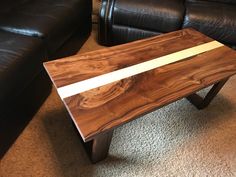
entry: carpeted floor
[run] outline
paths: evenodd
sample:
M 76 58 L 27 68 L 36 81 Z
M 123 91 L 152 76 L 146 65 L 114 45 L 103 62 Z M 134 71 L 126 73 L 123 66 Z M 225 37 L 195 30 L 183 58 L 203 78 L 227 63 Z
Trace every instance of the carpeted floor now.
M 229 81 L 213 102 L 207 109 L 199 111 L 187 101 L 183 99 L 158 110 L 123 126 L 115 130 L 110 149 L 110 154 L 107 159 L 99 163 L 92 165 L 87 157 L 69 116 L 63 106 L 55 90 L 54 89 L 44 104 L 11 148 L 1 161 L 0 172 L 0 177 L 114 177 L 147 177 L 184 176 L 188 177 L 195 176 L 203 177 L 206 176 L 225 177 L 236 176 L 236 77 L 234 76 Z M 96 44 L 94 32 L 80 52 L 84 52 L 94 50 L 101 47 Z M 203 95 L 206 90 L 201 92 Z

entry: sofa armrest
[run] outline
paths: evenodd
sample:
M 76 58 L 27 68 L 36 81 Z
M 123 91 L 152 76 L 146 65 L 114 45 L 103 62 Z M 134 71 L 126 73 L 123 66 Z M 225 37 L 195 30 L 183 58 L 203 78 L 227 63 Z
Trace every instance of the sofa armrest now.
M 115 0 L 102 0 L 99 16 L 98 29 L 98 42 L 102 45 L 108 46 L 111 45 L 111 33 L 113 21 L 113 16 L 112 18 L 113 13 L 114 5 Z

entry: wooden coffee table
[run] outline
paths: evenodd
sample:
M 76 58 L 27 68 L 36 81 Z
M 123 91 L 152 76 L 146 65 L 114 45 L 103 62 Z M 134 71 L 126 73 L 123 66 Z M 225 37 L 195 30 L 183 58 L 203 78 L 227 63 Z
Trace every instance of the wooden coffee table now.
M 236 73 L 236 52 L 228 47 L 192 29 L 182 30 L 126 44 L 99 50 L 44 63 L 46 69 L 60 96 L 83 140 L 84 144 L 92 162 L 97 162 L 103 159 L 107 156 L 113 132 L 115 128 L 163 106 L 185 97 L 199 109 L 205 108 L 224 85 L 228 78 Z M 214 84 L 214 85 L 206 96 L 202 98 L 195 92 Z

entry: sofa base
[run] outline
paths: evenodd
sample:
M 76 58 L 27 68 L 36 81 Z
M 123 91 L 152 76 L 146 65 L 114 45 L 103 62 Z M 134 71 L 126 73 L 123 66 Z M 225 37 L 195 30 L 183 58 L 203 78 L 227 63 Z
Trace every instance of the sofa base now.
M 62 58 L 76 54 L 86 41 L 90 35 L 91 33 L 92 28 L 92 24 L 91 23 L 87 23 L 82 29 L 80 28 L 65 42 L 54 54 L 49 56 L 49 60 L 55 59 Z
M 44 70 L 34 79 L 34 80 L 23 92 L 19 97 L 14 100 L 16 101 L 10 105 L 12 106 L 8 108 L 5 112 L 1 114 L 0 131 L 0 158 L 4 157 L 3 156 L 14 142 L 23 130 L 46 99 L 50 93 L 51 91 L 52 86 L 49 78 Z

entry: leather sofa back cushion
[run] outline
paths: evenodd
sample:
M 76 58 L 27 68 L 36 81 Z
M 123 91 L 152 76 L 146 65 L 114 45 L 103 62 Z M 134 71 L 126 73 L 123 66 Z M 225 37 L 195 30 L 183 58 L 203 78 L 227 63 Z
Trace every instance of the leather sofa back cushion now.
M 129 26 L 134 28 L 145 29 L 151 31 L 170 32 L 178 29 L 181 27 L 185 10 L 184 7 L 184 1 L 182 0 L 169 1 L 165 0 L 128 0 L 130 1 L 124 0 L 116 0 L 114 4 L 114 11 L 113 16 L 114 24 L 122 26 Z
M 194 2 L 203 1 L 208 2 L 206 1 L 211 2 L 215 2 L 229 4 L 235 4 L 236 6 L 236 0 L 185 0 L 188 2 Z
M 183 27 L 192 27 L 201 32 L 207 35 L 224 43 L 230 44 L 232 45 L 236 44 L 236 30 L 235 32 L 236 26 L 236 6 L 228 4 L 222 3 L 211 2 L 211 3 L 204 1 L 200 1 L 196 3 L 187 3 L 186 6 L 186 15 L 184 20 Z

